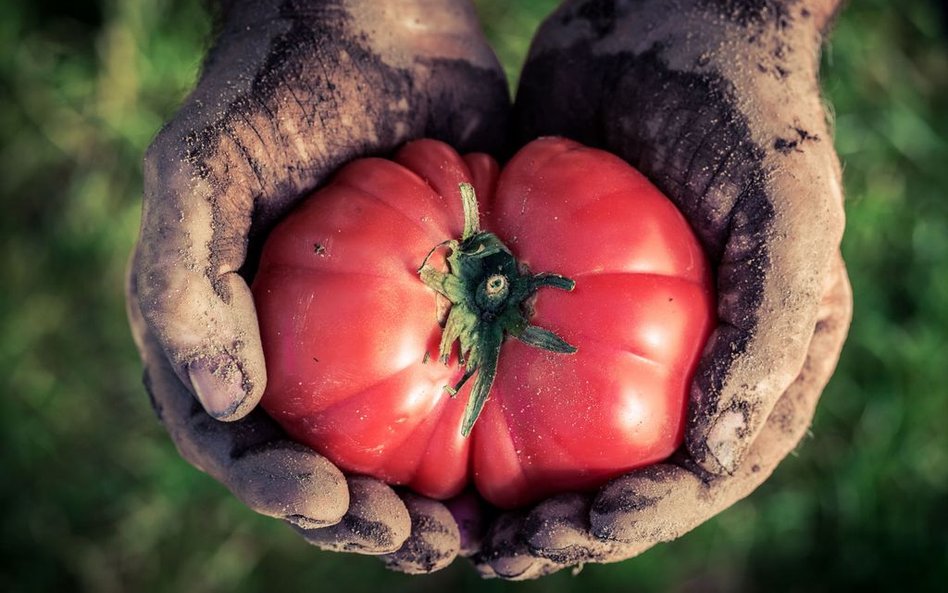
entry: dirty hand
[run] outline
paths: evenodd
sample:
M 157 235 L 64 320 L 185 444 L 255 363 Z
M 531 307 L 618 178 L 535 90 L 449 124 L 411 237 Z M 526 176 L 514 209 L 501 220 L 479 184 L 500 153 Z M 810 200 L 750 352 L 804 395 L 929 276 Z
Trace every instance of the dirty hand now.
M 753 491 L 797 444 L 809 425 L 820 394 L 836 363 L 851 314 L 851 294 L 839 250 L 843 220 L 840 172 L 818 87 L 818 60 L 823 34 L 837 9 L 838 0 L 739 2 L 724 0 L 641 1 L 570 0 L 544 23 L 535 39 L 520 83 L 513 123 L 521 141 L 555 133 L 617 153 L 644 173 L 678 205 L 704 244 L 716 274 L 718 326 L 707 345 L 693 381 L 684 448 L 670 460 L 618 477 L 594 494 L 562 494 L 527 510 L 500 515 L 492 524 L 474 561 L 485 575 L 517 579 L 531 578 L 584 562 L 610 562 L 635 556 L 655 544 L 684 534 Z
M 509 105 L 506 81 L 480 30 L 472 7 L 466 0 L 323 0 L 223 0 L 221 30 L 194 91 L 150 146 L 144 162 L 144 202 L 141 233 L 128 276 L 128 310 L 154 407 L 183 457 L 218 480 L 255 511 L 288 520 L 311 542 L 324 548 L 383 555 L 392 567 L 411 572 L 431 570 L 452 561 L 460 543 L 457 527 L 445 505 L 408 494 L 399 494 L 375 479 L 345 476 L 322 456 L 289 441 L 262 411 L 253 411 L 266 386 L 266 372 L 251 294 L 246 282 L 265 233 L 298 199 L 323 182 L 340 165 L 357 157 L 387 153 L 411 138 L 440 138 L 463 150 L 496 151 L 503 140 Z

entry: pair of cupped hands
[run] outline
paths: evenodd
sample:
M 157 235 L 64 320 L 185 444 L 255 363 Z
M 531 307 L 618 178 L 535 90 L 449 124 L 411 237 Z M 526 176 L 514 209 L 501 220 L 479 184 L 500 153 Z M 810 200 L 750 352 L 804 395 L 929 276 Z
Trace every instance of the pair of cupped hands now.
M 851 298 L 839 246 L 844 221 L 840 172 L 818 87 L 818 55 L 839 0 L 740 2 L 729 0 L 568 0 L 543 23 L 534 40 L 513 106 L 504 74 L 481 32 L 474 9 L 467 0 L 224 0 L 218 34 L 196 88 L 154 141 L 145 158 L 143 224 L 128 278 L 128 309 L 153 406 L 184 459 L 219 480 L 254 511 L 288 521 L 307 541 L 326 549 L 378 555 L 394 570 L 415 573 L 438 570 L 462 553 L 487 577 L 531 578 L 579 563 L 620 561 L 687 532 L 753 491 L 797 444 L 809 426 L 817 400 L 835 365 L 850 320 Z M 461 151 L 484 151 L 503 157 L 536 136 L 561 135 L 616 153 L 648 176 L 685 213 L 715 268 L 718 324 L 703 353 L 691 390 L 685 445 L 670 459 L 614 479 L 595 493 L 562 493 L 527 509 L 500 513 L 469 492 L 454 501 L 436 502 L 363 476 L 347 475 L 313 451 L 290 441 L 256 405 L 266 386 L 265 366 L 249 284 L 265 233 L 300 199 L 354 157 L 389 154 L 408 139 L 441 138 Z

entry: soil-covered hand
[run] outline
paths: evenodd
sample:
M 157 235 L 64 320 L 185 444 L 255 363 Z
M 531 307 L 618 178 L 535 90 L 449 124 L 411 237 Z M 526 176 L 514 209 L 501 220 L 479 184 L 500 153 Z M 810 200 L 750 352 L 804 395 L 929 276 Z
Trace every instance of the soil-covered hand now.
M 457 526 L 445 505 L 393 490 L 375 479 L 345 476 L 315 452 L 290 442 L 262 411 L 252 411 L 265 389 L 266 373 L 253 304 L 246 279 L 252 275 L 262 236 L 299 198 L 321 184 L 339 165 L 360 156 L 387 153 L 411 138 L 438 137 L 462 150 L 497 152 L 504 136 L 509 102 L 506 81 L 479 28 L 472 6 L 464 0 L 225 0 L 220 29 L 197 86 L 173 120 L 157 135 L 144 160 L 144 205 L 140 239 L 129 270 L 128 305 L 133 332 L 145 365 L 145 380 L 155 408 L 184 458 L 222 482 L 255 511 L 288 520 L 312 543 L 330 549 L 383 555 L 393 568 L 411 572 L 428 571 L 452 561 L 461 542 Z
M 679 206 L 705 246 L 716 273 L 719 325 L 707 344 L 693 383 L 685 446 L 674 458 L 613 480 L 597 493 L 560 495 L 527 510 L 500 515 L 490 527 L 475 561 L 483 574 L 515 579 L 532 578 L 576 563 L 617 561 L 684 534 L 753 491 L 800 440 L 809 425 L 820 394 L 836 364 L 851 314 L 851 294 L 839 250 L 843 218 L 840 172 L 818 87 L 818 59 L 824 31 L 837 9 L 838 0 L 642 0 L 569 0 L 545 22 L 535 39 L 520 84 L 513 123 L 522 141 L 554 133 L 615 152 L 643 172 Z

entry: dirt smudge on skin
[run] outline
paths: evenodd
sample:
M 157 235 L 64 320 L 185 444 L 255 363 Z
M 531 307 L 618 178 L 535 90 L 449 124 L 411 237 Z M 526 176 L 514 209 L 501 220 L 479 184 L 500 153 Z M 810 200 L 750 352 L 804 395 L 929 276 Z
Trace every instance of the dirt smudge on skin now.
M 482 150 L 496 153 L 503 142 L 506 117 L 506 97 L 496 89 L 507 86 L 500 73 L 457 59 L 418 58 L 408 67 L 393 67 L 374 51 L 364 33 L 353 33 L 352 19 L 341 6 L 320 7 L 318 19 L 297 2 L 286 1 L 280 8 L 280 18 L 292 23 L 286 31 L 272 39 L 247 92 L 241 93 L 220 110 L 221 115 L 187 138 L 186 157 L 196 172 L 214 188 L 211 276 L 247 252 L 248 247 L 233 230 L 249 227 L 249 256 L 241 274 L 252 278 L 262 238 L 295 201 L 344 163 L 359 157 L 386 155 L 411 137 L 429 137 L 449 142 L 464 151 Z M 452 109 L 431 108 L 442 101 L 455 105 Z M 217 50 L 210 52 L 208 62 L 214 62 Z M 484 81 L 476 85 L 466 84 L 471 80 Z
M 800 127 L 794 127 L 793 130 L 796 136 L 788 138 L 779 137 L 775 139 L 773 146 L 774 150 L 784 155 L 787 155 L 794 151 L 802 151 L 801 146 L 806 142 L 816 142 L 820 141 L 819 136 L 810 133 L 806 130 Z
M 793 7 L 798 4 L 798 0 L 702 0 L 698 3 L 707 10 L 716 12 L 729 21 L 738 24 L 743 27 L 750 27 L 764 25 L 771 25 L 783 29 L 789 27 L 793 20 Z

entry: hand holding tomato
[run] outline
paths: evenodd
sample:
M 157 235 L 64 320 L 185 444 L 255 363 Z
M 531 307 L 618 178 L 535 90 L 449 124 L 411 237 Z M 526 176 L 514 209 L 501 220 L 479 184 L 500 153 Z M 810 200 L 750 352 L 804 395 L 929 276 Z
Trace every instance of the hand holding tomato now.
M 324 548 L 374 554 L 398 551 L 416 524 L 407 552 L 446 532 L 454 538 L 443 556 L 423 555 L 426 565 L 397 552 L 386 560 L 402 570 L 429 570 L 453 559 L 458 546 L 457 527 L 443 504 L 397 493 L 378 480 L 346 477 L 323 457 L 293 442 L 261 411 L 253 411 L 267 383 L 255 314 L 246 278 L 252 275 L 262 236 L 300 197 L 344 163 L 361 156 L 387 153 L 412 138 L 435 137 L 464 149 L 497 152 L 504 138 L 509 102 L 506 79 L 484 39 L 471 6 L 449 0 L 335 1 L 231 0 L 223 4 L 222 27 L 195 90 L 149 148 L 144 165 L 144 203 L 141 234 L 129 273 L 128 309 L 153 405 L 184 458 L 223 483 L 255 511 L 288 520 L 311 542 Z M 416 526 L 441 522 L 445 527 L 434 535 Z
M 628 3 L 575 0 L 567 1 L 545 22 L 535 39 L 520 82 L 514 118 L 520 141 L 554 133 L 614 152 L 644 173 L 679 207 L 697 233 L 716 272 L 718 324 L 699 363 L 692 388 L 685 446 L 670 461 L 632 472 L 610 483 L 594 495 L 562 495 L 526 511 L 505 514 L 495 520 L 475 561 L 483 572 L 509 578 L 530 578 L 582 562 L 609 562 L 634 556 L 656 544 L 682 535 L 755 490 L 799 441 L 809 425 L 820 394 L 834 367 L 850 321 L 851 297 L 846 272 L 838 252 L 843 220 L 840 172 L 818 87 L 818 58 L 823 35 L 839 4 L 838 0 L 752 2 L 687 1 L 671 5 L 660 0 Z

